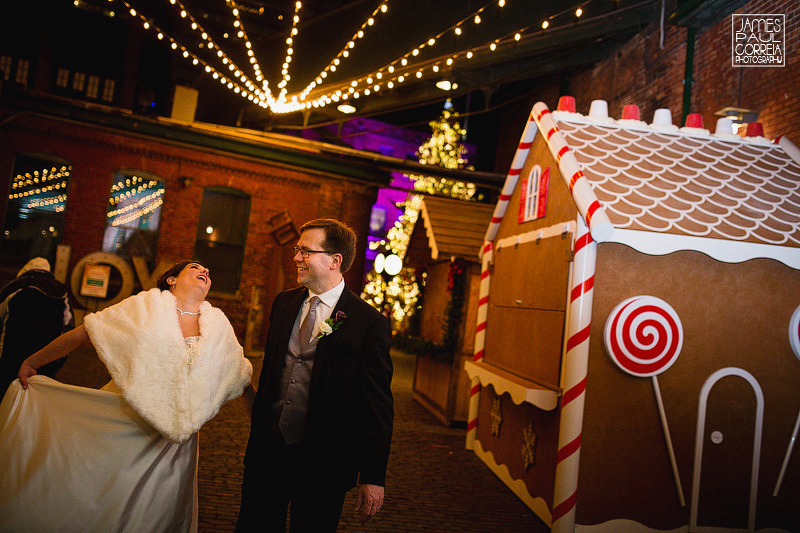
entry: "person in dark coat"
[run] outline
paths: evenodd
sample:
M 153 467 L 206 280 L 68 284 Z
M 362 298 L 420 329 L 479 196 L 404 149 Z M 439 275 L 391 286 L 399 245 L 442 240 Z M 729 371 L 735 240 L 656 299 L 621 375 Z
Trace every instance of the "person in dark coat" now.
M 28 357 L 74 326 L 74 321 L 68 300 L 67 287 L 52 276 L 49 263 L 45 258 L 37 257 L 29 261 L 19 272 L 16 278 L 7 284 L 0 292 L 0 398 L 4 395 L 9 385 L 17 376 L 21 363 Z M 65 356 L 38 369 L 38 373 L 53 378 L 65 361 Z
M 288 507 L 291 532 L 336 532 L 347 490 L 357 485 L 356 508 L 363 522 L 373 517 L 383 504 L 385 479 L 393 426 L 392 365 L 389 350 L 391 334 L 389 320 L 345 286 L 342 275 L 352 264 L 355 254 L 356 234 L 340 221 L 319 218 L 302 226 L 294 257 L 300 287 L 280 293 L 273 302 L 262 370 L 252 412 L 251 432 L 244 459 L 245 467 L 242 491 L 242 503 L 236 531 L 285 532 Z

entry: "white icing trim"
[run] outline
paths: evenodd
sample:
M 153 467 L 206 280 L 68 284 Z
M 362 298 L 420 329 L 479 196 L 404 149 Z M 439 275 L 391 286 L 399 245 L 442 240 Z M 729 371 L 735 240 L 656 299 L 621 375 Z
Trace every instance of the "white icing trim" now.
M 627 245 L 642 253 L 650 255 L 664 255 L 683 250 L 694 250 L 705 254 L 719 261 L 730 263 L 738 263 L 758 258 L 768 258 L 776 260 L 794 269 L 800 270 L 800 248 L 711 238 L 652 232 L 616 228 L 612 236 L 607 242 L 614 242 Z
M 431 252 L 431 260 L 438 260 L 439 251 L 436 242 L 431 221 L 424 200 L 421 203 L 421 211 L 425 230 Z
M 626 128 L 639 131 L 649 131 L 649 125 L 643 121 L 636 119 L 618 119 L 618 124 L 623 127 Z
M 800 165 L 800 150 L 791 140 L 784 136 L 780 136 L 776 139 L 777 143 L 792 160 L 796 163 Z
M 695 440 L 694 467 L 690 513 L 690 531 L 705 532 L 719 532 L 722 528 L 697 526 L 703 452 L 704 448 L 707 402 L 711 390 L 718 381 L 727 376 L 739 376 L 748 382 L 753 390 L 756 402 L 755 420 L 749 496 L 748 523 L 748 531 L 754 531 L 758 488 L 759 466 L 761 458 L 761 447 L 764 407 L 764 398 L 760 385 L 753 375 L 745 370 L 734 367 L 727 367 L 718 370 L 708 377 L 702 388 L 698 402 L 698 410 Z M 742 531 L 739 529 L 733 529 L 729 531 Z
M 495 249 L 499 249 L 505 247 L 512 247 L 520 244 L 532 242 L 542 239 L 565 236 L 576 232 L 576 225 L 575 221 L 567 221 L 547 227 L 535 230 L 521 234 L 515 235 L 498 240 L 495 245 Z
M 637 121 L 643 124 L 634 124 L 626 119 L 615 119 L 611 117 L 595 117 L 583 115 L 579 113 L 572 113 L 557 111 L 550 112 L 554 120 L 562 122 L 600 126 L 651 132 L 661 134 L 677 135 L 687 137 L 728 142 L 740 144 L 751 144 L 767 146 L 777 143 L 763 137 L 744 137 L 734 134 L 730 135 L 713 133 L 709 130 L 704 128 L 680 127 L 673 124 L 665 125 Z
M 632 533 L 685 533 L 689 531 L 688 525 L 669 530 L 662 530 L 650 528 L 636 521 L 624 519 L 615 519 L 600 524 L 588 525 L 575 524 L 575 533 L 617 533 L 621 532 Z
M 606 521 L 602 524 L 588 525 L 575 524 L 575 533 L 617 533 L 621 532 L 632 533 L 684 533 L 689 531 L 689 526 L 684 526 L 670 530 L 659 530 L 650 528 L 640 523 L 631 520 L 621 519 Z M 789 533 L 788 531 L 777 528 L 765 528 L 756 531 L 759 533 Z M 740 532 L 743 530 L 738 529 L 720 528 L 712 528 L 715 533 L 728 532 Z
M 494 372 L 489 364 L 480 362 L 466 361 L 464 367 L 471 380 L 477 378 L 483 386 L 491 385 L 499 396 L 507 392 L 515 404 L 529 403 L 545 411 L 551 411 L 558 406 L 559 392 L 539 386 L 532 382 L 505 372 L 501 376 L 499 368 Z
M 549 527 L 551 526 L 552 520 L 552 515 L 544 499 L 540 497 L 533 497 L 529 492 L 526 485 L 522 480 L 513 478 L 507 466 L 498 464 L 495 460 L 492 452 L 484 450 L 479 440 L 475 440 L 475 445 L 474 452 L 507 487 Z

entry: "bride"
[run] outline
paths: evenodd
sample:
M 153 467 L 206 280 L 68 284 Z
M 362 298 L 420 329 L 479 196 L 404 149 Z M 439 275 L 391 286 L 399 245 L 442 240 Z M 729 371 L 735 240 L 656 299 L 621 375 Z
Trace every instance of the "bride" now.
M 204 300 L 211 285 L 210 271 L 195 261 L 183 261 L 160 276 L 156 287 L 84 318 L 84 324 L 64 334 L 25 360 L 0 407 L 0 531 L 67 530 L 102 531 L 187 531 L 196 527 L 196 472 L 199 428 L 216 415 L 223 404 L 245 393 L 246 400 L 252 397 L 251 364 L 245 358 L 229 321 L 222 312 Z M 36 374 L 36 368 L 65 355 L 85 342 L 91 342 L 113 379 L 101 391 L 66 385 Z

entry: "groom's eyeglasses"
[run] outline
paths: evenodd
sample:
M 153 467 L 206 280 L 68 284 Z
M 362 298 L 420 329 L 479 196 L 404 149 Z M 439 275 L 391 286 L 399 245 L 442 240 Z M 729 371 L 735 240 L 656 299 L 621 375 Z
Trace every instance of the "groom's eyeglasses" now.
M 299 251 L 303 258 L 308 258 L 310 255 L 320 253 L 329 254 L 334 253 L 323 250 L 313 250 L 303 247 L 294 246 L 294 250 L 295 256 Z

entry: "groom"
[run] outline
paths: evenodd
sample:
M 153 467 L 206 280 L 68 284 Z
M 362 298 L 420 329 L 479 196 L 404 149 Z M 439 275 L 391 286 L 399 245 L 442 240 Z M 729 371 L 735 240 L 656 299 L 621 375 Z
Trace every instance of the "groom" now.
M 273 304 L 262 369 L 254 402 L 250 435 L 244 459 L 245 467 L 237 531 L 285 531 L 287 510 L 290 506 L 290 532 L 336 532 L 346 492 L 358 483 L 356 507 L 363 522 L 374 516 L 383 503 L 385 476 L 392 434 L 393 404 L 391 389 L 392 365 L 389 353 L 390 331 L 388 320 L 347 288 L 341 275 L 353 264 L 357 238 L 352 229 L 335 219 L 317 219 L 302 226 L 294 257 L 300 287 L 279 293 Z

